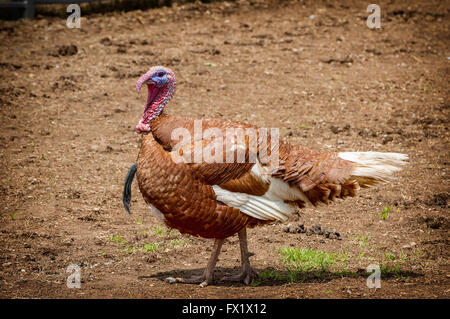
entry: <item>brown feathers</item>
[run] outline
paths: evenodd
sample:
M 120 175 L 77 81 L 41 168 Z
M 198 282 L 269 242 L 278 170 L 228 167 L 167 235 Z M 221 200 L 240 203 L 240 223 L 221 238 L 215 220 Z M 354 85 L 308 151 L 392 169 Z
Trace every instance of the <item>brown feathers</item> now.
M 267 191 L 269 189 L 270 183 L 264 181 L 259 178 L 248 172 L 240 178 L 228 181 L 227 183 L 221 184 L 219 186 L 224 189 L 234 192 L 244 193 L 253 195 L 260 196 L 264 195 Z
M 273 172 L 272 176 L 281 178 L 291 185 L 299 187 L 306 195 L 313 205 L 315 205 L 320 202 L 326 204 L 336 198 L 343 198 L 347 196 L 354 196 L 354 189 L 360 186 L 354 186 L 355 179 L 350 177 L 354 167 L 354 163 L 338 157 L 337 153 L 330 153 L 311 150 L 304 147 L 288 145 L 284 144 L 280 149 L 280 156 L 284 161 L 283 165 Z
M 192 173 L 185 164 L 175 164 L 168 153 L 155 140 L 152 134 L 143 134 L 141 148 L 138 158 L 138 165 L 137 176 L 140 190 L 145 200 L 153 205 L 164 215 L 166 224 L 170 227 L 177 229 L 183 233 L 188 233 L 195 236 L 201 236 L 207 238 L 225 238 L 236 233 L 248 224 L 256 225 L 260 221 L 241 213 L 238 209 L 230 207 L 216 201 L 215 194 L 212 187 L 199 181 Z
M 247 194 L 253 196 L 264 196 L 269 190 L 271 183 L 269 178 L 263 178 L 252 171 L 254 163 L 249 160 L 256 154 L 260 159 L 261 153 L 272 154 L 278 144 L 270 136 L 268 145 L 261 144 L 251 145 L 249 135 L 237 144 L 244 152 L 243 161 L 237 162 L 238 154 L 232 154 L 234 161 L 230 163 L 222 163 L 201 161 L 195 162 L 193 153 L 196 146 L 212 156 L 221 155 L 225 161 L 225 153 L 230 152 L 230 147 L 221 145 L 223 154 L 218 153 L 221 148 L 216 148 L 212 139 L 195 136 L 195 120 L 174 117 L 163 114 L 151 122 L 152 133 L 142 135 L 141 150 L 139 154 L 137 175 L 140 189 L 146 201 L 155 206 L 163 215 L 168 226 L 178 229 L 180 232 L 208 238 L 224 238 L 232 235 L 244 228 L 264 224 L 272 221 L 258 219 L 242 212 L 239 208 L 232 207 L 217 199 L 213 186 L 218 187 L 232 194 Z M 301 209 L 308 201 L 315 205 L 354 195 L 361 181 L 365 185 L 371 185 L 371 179 L 351 176 L 355 163 L 339 158 L 337 154 L 314 151 L 303 147 L 279 143 L 279 163 L 277 167 L 272 167 L 272 178 L 277 178 L 304 193 L 303 198 L 287 199 L 283 202 L 296 204 Z M 217 119 L 201 120 L 201 133 L 210 128 L 216 128 L 229 138 L 225 132 L 227 128 L 258 128 L 248 124 Z M 174 129 L 184 128 L 195 139 L 179 147 L 179 137 L 174 134 Z

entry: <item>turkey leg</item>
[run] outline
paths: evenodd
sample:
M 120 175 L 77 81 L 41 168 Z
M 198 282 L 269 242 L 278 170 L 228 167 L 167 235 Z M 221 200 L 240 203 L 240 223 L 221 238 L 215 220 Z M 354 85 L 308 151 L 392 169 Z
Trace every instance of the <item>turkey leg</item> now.
M 175 278 L 176 282 L 185 283 L 191 283 L 189 284 L 199 283 L 201 287 L 205 287 L 213 282 L 214 276 L 214 268 L 217 262 L 220 251 L 224 241 L 223 239 L 215 239 L 214 245 L 212 250 L 211 255 L 206 268 L 203 275 L 198 276 L 194 276 L 190 278 Z
M 250 265 L 249 258 L 252 254 L 248 252 L 246 228 L 243 228 L 238 234 L 240 242 L 241 260 L 242 270 L 240 274 L 231 276 L 227 276 L 223 277 L 221 281 L 241 281 L 247 285 L 250 283 L 253 278 L 257 277 L 257 272 L 253 269 L 252 269 Z

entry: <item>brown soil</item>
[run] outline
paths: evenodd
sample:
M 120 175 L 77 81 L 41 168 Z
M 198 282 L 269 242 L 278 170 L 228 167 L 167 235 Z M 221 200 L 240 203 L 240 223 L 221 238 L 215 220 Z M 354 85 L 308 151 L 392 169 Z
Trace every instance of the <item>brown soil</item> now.
M 449 194 L 449 6 L 439 1 L 380 3 L 382 13 L 381 30 L 370 30 L 366 25 L 366 1 L 357 1 L 266 4 L 257 1 L 233 3 L 191 4 L 151 10 L 83 17 L 81 29 L 68 29 L 62 18 L 42 18 L 30 21 L 0 22 L 1 179 L 0 272 L 0 296 L 4 298 L 91 298 L 95 297 L 194 298 L 448 298 L 450 289 L 448 200 Z M 131 216 L 125 213 L 120 200 L 124 178 L 137 155 L 140 137 L 133 131 L 142 113 L 146 96 L 134 93 L 136 79 L 151 66 L 159 64 L 171 67 L 178 77 L 178 91 L 167 109 L 168 113 L 193 117 L 216 117 L 246 121 L 265 127 L 279 127 L 283 139 L 313 148 L 334 151 L 369 150 L 410 154 L 410 164 L 393 183 L 362 191 L 358 197 L 315 209 L 305 209 L 290 223 L 295 226 L 302 221 L 307 229 L 317 224 L 340 233 L 341 240 L 326 238 L 322 235 L 285 232 L 286 223 L 249 230 L 249 247 L 255 254 L 250 261 L 258 271 L 287 273 L 278 249 L 289 246 L 347 254 L 347 261 L 323 273 L 306 272 L 294 283 L 286 279 L 258 281 L 252 286 L 224 283 L 202 289 L 195 285 L 172 285 L 165 282 L 164 277 L 196 274 L 205 266 L 213 242 L 201 238 L 183 237 L 175 232 L 160 234 L 134 182 Z M 237 272 L 240 262 L 237 236 L 226 241 L 216 275 Z M 381 289 L 368 289 L 366 267 L 370 264 L 390 265 L 389 271 L 381 276 Z M 66 285 L 69 264 L 81 265 L 82 289 L 69 289 Z M 160 243 L 156 251 L 142 251 L 145 244 Z M 388 219 L 382 219 L 379 215 L 386 206 L 391 206 Z

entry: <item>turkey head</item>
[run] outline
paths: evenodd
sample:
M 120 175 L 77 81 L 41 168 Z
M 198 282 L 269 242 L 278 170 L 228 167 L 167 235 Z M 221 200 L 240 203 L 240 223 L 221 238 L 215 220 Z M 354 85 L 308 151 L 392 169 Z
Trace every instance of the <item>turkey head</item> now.
M 148 69 L 150 70 L 140 77 L 136 84 L 136 89 L 139 94 L 144 84 L 147 84 L 148 92 L 148 97 L 142 118 L 136 127 L 136 131 L 139 133 L 148 132 L 151 130 L 150 125 L 151 121 L 157 117 L 162 113 L 165 106 L 174 94 L 176 85 L 175 76 L 171 69 L 161 66 L 155 66 Z

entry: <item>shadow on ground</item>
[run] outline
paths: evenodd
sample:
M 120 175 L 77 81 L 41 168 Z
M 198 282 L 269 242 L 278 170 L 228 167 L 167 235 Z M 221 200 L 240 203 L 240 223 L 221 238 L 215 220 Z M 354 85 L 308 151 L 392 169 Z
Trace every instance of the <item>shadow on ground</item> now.
M 367 278 L 371 274 L 362 269 L 354 271 L 311 271 L 303 272 L 283 270 L 278 270 L 270 267 L 265 269 L 255 269 L 259 274 L 258 278 L 253 279 L 251 286 L 280 286 L 286 284 L 295 282 L 300 283 L 309 283 L 328 282 L 338 278 Z M 162 281 L 169 277 L 177 277 L 188 278 L 201 275 L 205 268 L 197 268 L 199 269 L 181 270 L 175 270 L 157 273 L 152 275 L 147 275 L 139 276 L 138 279 L 143 280 L 150 278 L 156 278 Z M 228 275 L 234 275 L 240 273 L 240 267 L 227 268 L 221 267 L 216 267 L 215 272 L 215 286 L 245 286 L 244 283 L 221 281 L 221 278 Z M 401 279 L 422 277 L 423 274 L 411 271 L 397 270 L 384 270 L 381 275 L 383 279 Z

